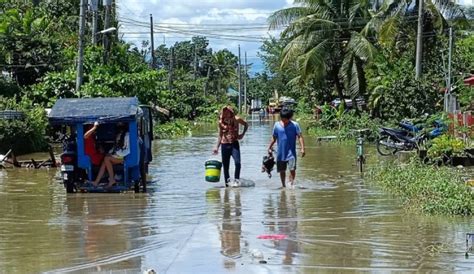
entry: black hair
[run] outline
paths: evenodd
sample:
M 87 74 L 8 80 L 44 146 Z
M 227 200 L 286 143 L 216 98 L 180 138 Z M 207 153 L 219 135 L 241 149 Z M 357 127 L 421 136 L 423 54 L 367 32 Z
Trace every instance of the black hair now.
M 293 110 L 287 108 L 283 108 L 280 112 L 280 118 L 283 119 L 292 119 L 293 115 Z
M 118 139 L 119 139 L 116 145 L 116 147 L 120 149 L 124 148 L 125 144 L 124 142 L 124 138 L 127 132 L 128 128 L 128 127 L 126 124 L 122 123 L 118 123 L 117 126 L 117 130 L 120 135 Z
M 116 127 L 117 131 L 127 131 L 128 129 L 128 125 L 122 122 L 118 122 L 120 123 L 117 123 Z

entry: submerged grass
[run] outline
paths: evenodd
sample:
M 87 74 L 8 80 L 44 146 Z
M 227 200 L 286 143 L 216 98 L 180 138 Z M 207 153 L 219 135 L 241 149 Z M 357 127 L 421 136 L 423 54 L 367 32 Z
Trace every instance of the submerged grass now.
M 392 163 L 386 163 L 375 167 L 370 170 L 368 174 L 368 181 L 381 185 L 387 191 L 401 198 L 402 202 L 409 208 L 428 214 L 455 215 L 472 215 L 474 212 L 474 194 L 470 188 L 466 186 L 461 172 L 455 169 L 446 167 L 441 167 L 427 166 L 415 161 L 413 161 L 405 165 L 400 165 Z
M 154 134 L 156 138 L 161 139 L 170 139 L 183 137 L 188 136 L 192 134 L 192 126 L 190 122 L 186 120 L 178 119 L 162 124 L 157 124 L 154 128 Z
M 313 120 L 308 123 L 308 132 L 310 136 L 320 137 L 323 136 L 337 136 L 339 140 L 355 140 L 362 134 L 364 138 L 369 141 L 374 141 L 378 136 L 379 129 L 381 122 L 377 119 L 373 119 L 368 113 L 364 112 L 358 114 L 352 111 L 350 111 L 339 115 L 333 114 L 328 114 L 324 115 L 318 120 Z M 358 130 L 364 131 L 362 133 Z

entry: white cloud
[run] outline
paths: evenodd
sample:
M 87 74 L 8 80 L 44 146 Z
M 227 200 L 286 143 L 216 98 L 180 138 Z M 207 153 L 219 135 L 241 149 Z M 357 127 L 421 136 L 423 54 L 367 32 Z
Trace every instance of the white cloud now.
M 226 48 L 237 54 L 237 48 L 240 43 L 242 54 L 247 51 L 249 63 L 255 63 L 254 70 L 261 66 L 261 62 L 256 58 L 258 49 L 261 45 L 260 39 L 269 35 L 266 24 L 268 16 L 276 10 L 290 6 L 294 0 L 202 0 L 198 1 L 186 0 L 117 0 L 119 19 L 121 24 L 120 31 L 126 41 L 140 45 L 141 41 L 149 39 L 149 30 L 146 25 L 149 20 L 149 15 L 153 14 L 154 23 L 164 28 L 155 28 L 155 32 L 163 32 L 155 35 L 155 45 L 162 43 L 165 37 L 167 45 L 173 44 L 177 41 L 188 40 L 194 35 L 206 35 L 210 41 L 210 46 L 215 50 Z M 144 22 L 142 26 L 137 22 Z

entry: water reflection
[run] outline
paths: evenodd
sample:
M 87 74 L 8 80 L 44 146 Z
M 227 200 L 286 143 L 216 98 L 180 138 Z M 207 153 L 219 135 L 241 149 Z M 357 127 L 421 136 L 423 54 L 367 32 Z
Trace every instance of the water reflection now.
M 285 265 L 290 265 L 294 263 L 296 258 L 294 254 L 299 252 L 298 235 L 298 214 L 296 193 L 290 190 L 282 189 L 278 195 L 273 194 L 269 194 L 265 203 L 264 212 L 266 219 L 265 225 L 269 234 L 274 234 L 286 236 L 286 239 L 271 241 L 274 248 L 283 252 L 282 261 L 281 263 Z
M 240 189 L 230 189 L 228 188 L 223 190 L 224 197 L 222 203 L 223 212 L 222 219 L 222 223 L 220 231 L 221 249 L 221 253 L 226 257 L 233 259 L 234 260 L 225 260 L 224 263 L 225 268 L 235 268 L 235 259 L 240 258 L 241 256 L 241 240 L 242 224 L 241 222 L 242 214 L 241 210 Z
M 59 219 L 51 222 L 63 226 L 68 240 L 67 249 L 76 254 L 76 258 L 70 258 L 71 267 L 53 270 L 57 272 L 76 271 L 103 271 L 115 269 L 141 270 L 141 258 L 134 251 L 144 245 L 144 236 L 149 234 L 149 229 L 144 226 L 144 218 L 140 216 L 147 208 L 147 198 L 143 196 L 136 196 L 132 194 L 123 195 L 119 201 L 112 195 L 98 195 L 94 194 L 80 195 L 69 195 L 64 201 L 65 214 Z
M 46 271 L 86 273 L 139 273 L 148 268 L 153 268 L 160 273 L 287 273 L 419 271 L 472 272 L 474 265 L 472 257 L 464 259 L 465 233 L 472 232 L 474 218 L 432 218 L 406 213 L 396 198 L 386 195 L 375 187 L 364 183 L 354 167 L 354 145 L 318 143 L 312 138 L 307 138 L 307 156 L 301 159 L 298 174 L 298 183 L 307 189 L 277 190 L 280 184 L 278 176 L 268 179 L 259 169 L 271 132 L 272 122 L 261 123 L 256 120 L 242 143 L 243 177 L 257 182 L 254 188 L 224 189 L 203 181 L 203 163 L 210 157 L 209 150 L 215 142 L 215 124 L 210 131 L 204 127 L 201 135 L 175 140 L 160 140 L 155 142 L 154 151 L 155 159 L 150 168 L 153 178 L 158 181 L 149 187 L 152 191 L 146 194 L 88 194 L 66 195 L 63 186 L 54 180 L 56 170 L 0 170 L 0 273 L 36 273 Z M 261 234 L 284 234 L 288 238 L 278 241 L 257 239 Z M 267 264 L 261 264 L 252 255 L 254 250 L 261 251 Z

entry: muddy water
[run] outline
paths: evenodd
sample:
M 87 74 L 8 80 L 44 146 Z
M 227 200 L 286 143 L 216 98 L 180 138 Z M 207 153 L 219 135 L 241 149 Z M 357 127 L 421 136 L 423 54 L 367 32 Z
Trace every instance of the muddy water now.
M 265 152 L 271 129 L 270 123 L 261 124 L 255 121 L 242 144 L 243 171 L 242 177 L 256 182 L 256 188 L 224 189 L 221 184 L 205 183 L 203 177 L 203 162 L 211 157 L 210 152 L 215 141 L 212 131 L 204 128 L 197 136 L 172 141 L 168 140 L 156 141 L 154 150 L 155 160 L 151 168 L 153 183 L 148 194 L 82 194 L 66 195 L 64 189 L 55 179 L 56 170 L 0 170 L 0 273 L 68 272 L 136 273 L 151 268 L 160 273 L 283 273 L 348 272 L 410 271 L 473 272 L 474 258 L 464 258 L 465 233 L 474 230 L 472 219 L 428 217 L 407 214 L 395 199 L 384 194 L 374 187 L 365 184 L 353 165 L 354 145 L 319 144 L 307 137 L 307 157 L 299 161 L 297 184 L 302 187 L 295 190 L 281 190 L 277 175 L 270 179 L 260 172 L 260 161 Z M 282 240 L 257 239 L 263 234 L 279 234 L 286 238 Z M 370 161 L 377 161 L 374 152 L 369 149 Z

